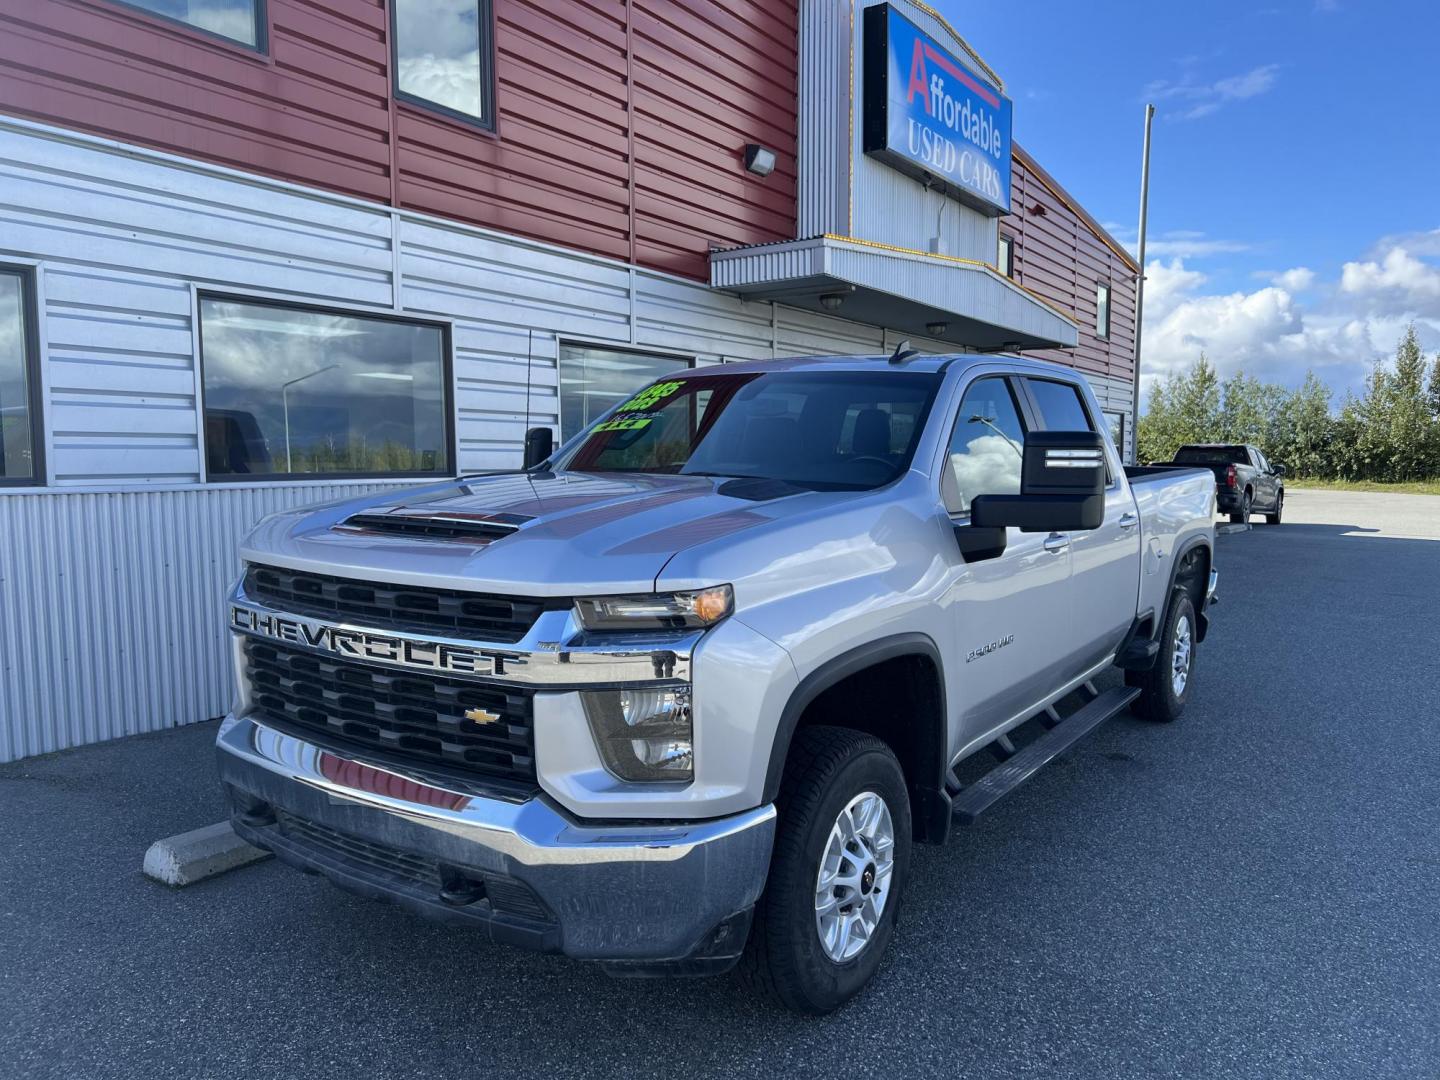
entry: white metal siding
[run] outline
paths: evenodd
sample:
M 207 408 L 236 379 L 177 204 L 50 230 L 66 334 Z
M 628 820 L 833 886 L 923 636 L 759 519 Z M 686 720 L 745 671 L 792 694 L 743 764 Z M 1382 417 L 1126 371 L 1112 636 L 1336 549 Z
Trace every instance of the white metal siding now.
M 0 762 L 133 733 L 159 730 L 221 715 L 228 707 L 232 686 L 222 597 L 239 572 L 235 543 L 262 515 L 297 505 L 360 495 L 396 485 L 314 483 L 247 487 L 217 486 L 173 490 L 0 494 Z

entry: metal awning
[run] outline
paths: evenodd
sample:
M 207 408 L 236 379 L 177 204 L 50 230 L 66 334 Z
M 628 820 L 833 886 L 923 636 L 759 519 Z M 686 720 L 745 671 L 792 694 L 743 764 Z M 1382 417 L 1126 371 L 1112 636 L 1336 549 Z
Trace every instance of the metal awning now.
M 710 252 L 710 284 L 714 287 L 752 298 L 770 300 L 900 332 L 907 335 L 942 340 L 967 349 L 1004 350 L 1075 347 L 1079 339 L 1076 323 L 994 269 L 981 262 L 913 251 L 858 239 L 830 235 Z M 945 329 L 937 334 L 926 327 L 943 322 Z

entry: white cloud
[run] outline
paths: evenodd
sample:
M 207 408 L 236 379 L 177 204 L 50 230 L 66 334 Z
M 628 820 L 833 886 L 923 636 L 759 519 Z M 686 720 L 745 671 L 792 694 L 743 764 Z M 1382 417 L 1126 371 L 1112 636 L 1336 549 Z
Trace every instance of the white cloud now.
M 1231 254 L 1249 251 L 1251 245 L 1237 241 L 1203 238 L 1203 233 L 1192 236 L 1174 236 L 1167 234 L 1154 240 L 1147 240 L 1147 258 L 1152 255 L 1162 257 L 1194 258 L 1218 254 Z
M 1213 114 L 1227 104 L 1250 99 L 1268 92 L 1276 83 L 1280 68 L 1279 64 L 1265 64 L 1242 73 L 1209 82 L 1199 82 L 1187 75 L 1181 80 L 1156 80 L 1145 87 L 1144 97 L 1157 101 L 1174 103 L 1176 111 L 1168 113 L 1173 119 L 1194 120 Z
M 1313 285 L 1315 278 L 1315 272 L 1305 267 L 1295 267 L 1274 275 L 1271 280 L 1274 285 L 1292 294 L 1306 291 Z
M 1189 366 L 1203 351 L 1224 377 L 1242 370 L 1266 380 L 1296 386 L 1311 368 L 1339 392 L 1359 385 L 1371 363 L 1383 353 L 1376 340 L 1389 345 L 1387 338 L 1376 338 L 1370 319 L 1352 312 L 1317 317 L 1299 303 L 1291 291 L 1279 285 L 1268 285 L 1251 292 L 1204 294 L 1205 275 L 1187 269 L 1179 258 L 1168 263 L 1152 262 L 1147 268 L 1142 384 L 1146 392 L 1157 378 Z
M 1440 269 L 1415 257 L 1403 247 L 1392 247 L 1381 259 L 1344 263 L 1340 285 L 1343 292 L 1364 300 L 1378 310 L 1386 312 L 1414 312 L 1425 315 L 1440 316 Z

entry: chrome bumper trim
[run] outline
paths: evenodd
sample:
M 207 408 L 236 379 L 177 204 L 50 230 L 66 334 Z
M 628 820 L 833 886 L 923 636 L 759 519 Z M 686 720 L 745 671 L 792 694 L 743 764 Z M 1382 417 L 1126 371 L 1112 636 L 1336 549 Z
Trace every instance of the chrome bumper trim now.
M 540 793 L 523 802 L 510 802 L 441 789 L 436 782 L 349 760 L 251 719 L 230 716 L 222 723 L 217 740 L 219 776 L 232 791 L 370 842 L 516 878 L 531 887 L 558 918 L 563 952 L 579 958 L 611 960 L 670 960 L 687 957 L 718 924 L 755 904 L 767 875 L 777 816 L 773 804 L 715 820 L 679 823 L 586 824 L 571 817 Z

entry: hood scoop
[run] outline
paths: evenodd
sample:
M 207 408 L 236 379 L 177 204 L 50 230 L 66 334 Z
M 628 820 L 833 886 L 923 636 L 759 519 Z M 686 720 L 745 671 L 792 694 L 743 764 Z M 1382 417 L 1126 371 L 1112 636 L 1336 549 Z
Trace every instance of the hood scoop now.
M 523 515 L 504 513 L 474 513 L 417 507 L 400 506 L 389 509 L 368 510 L 353 515 L 333 527 L 337 531 L 394 536 L 419 537 L 487 545 L 511 535 L 533 518 Z

